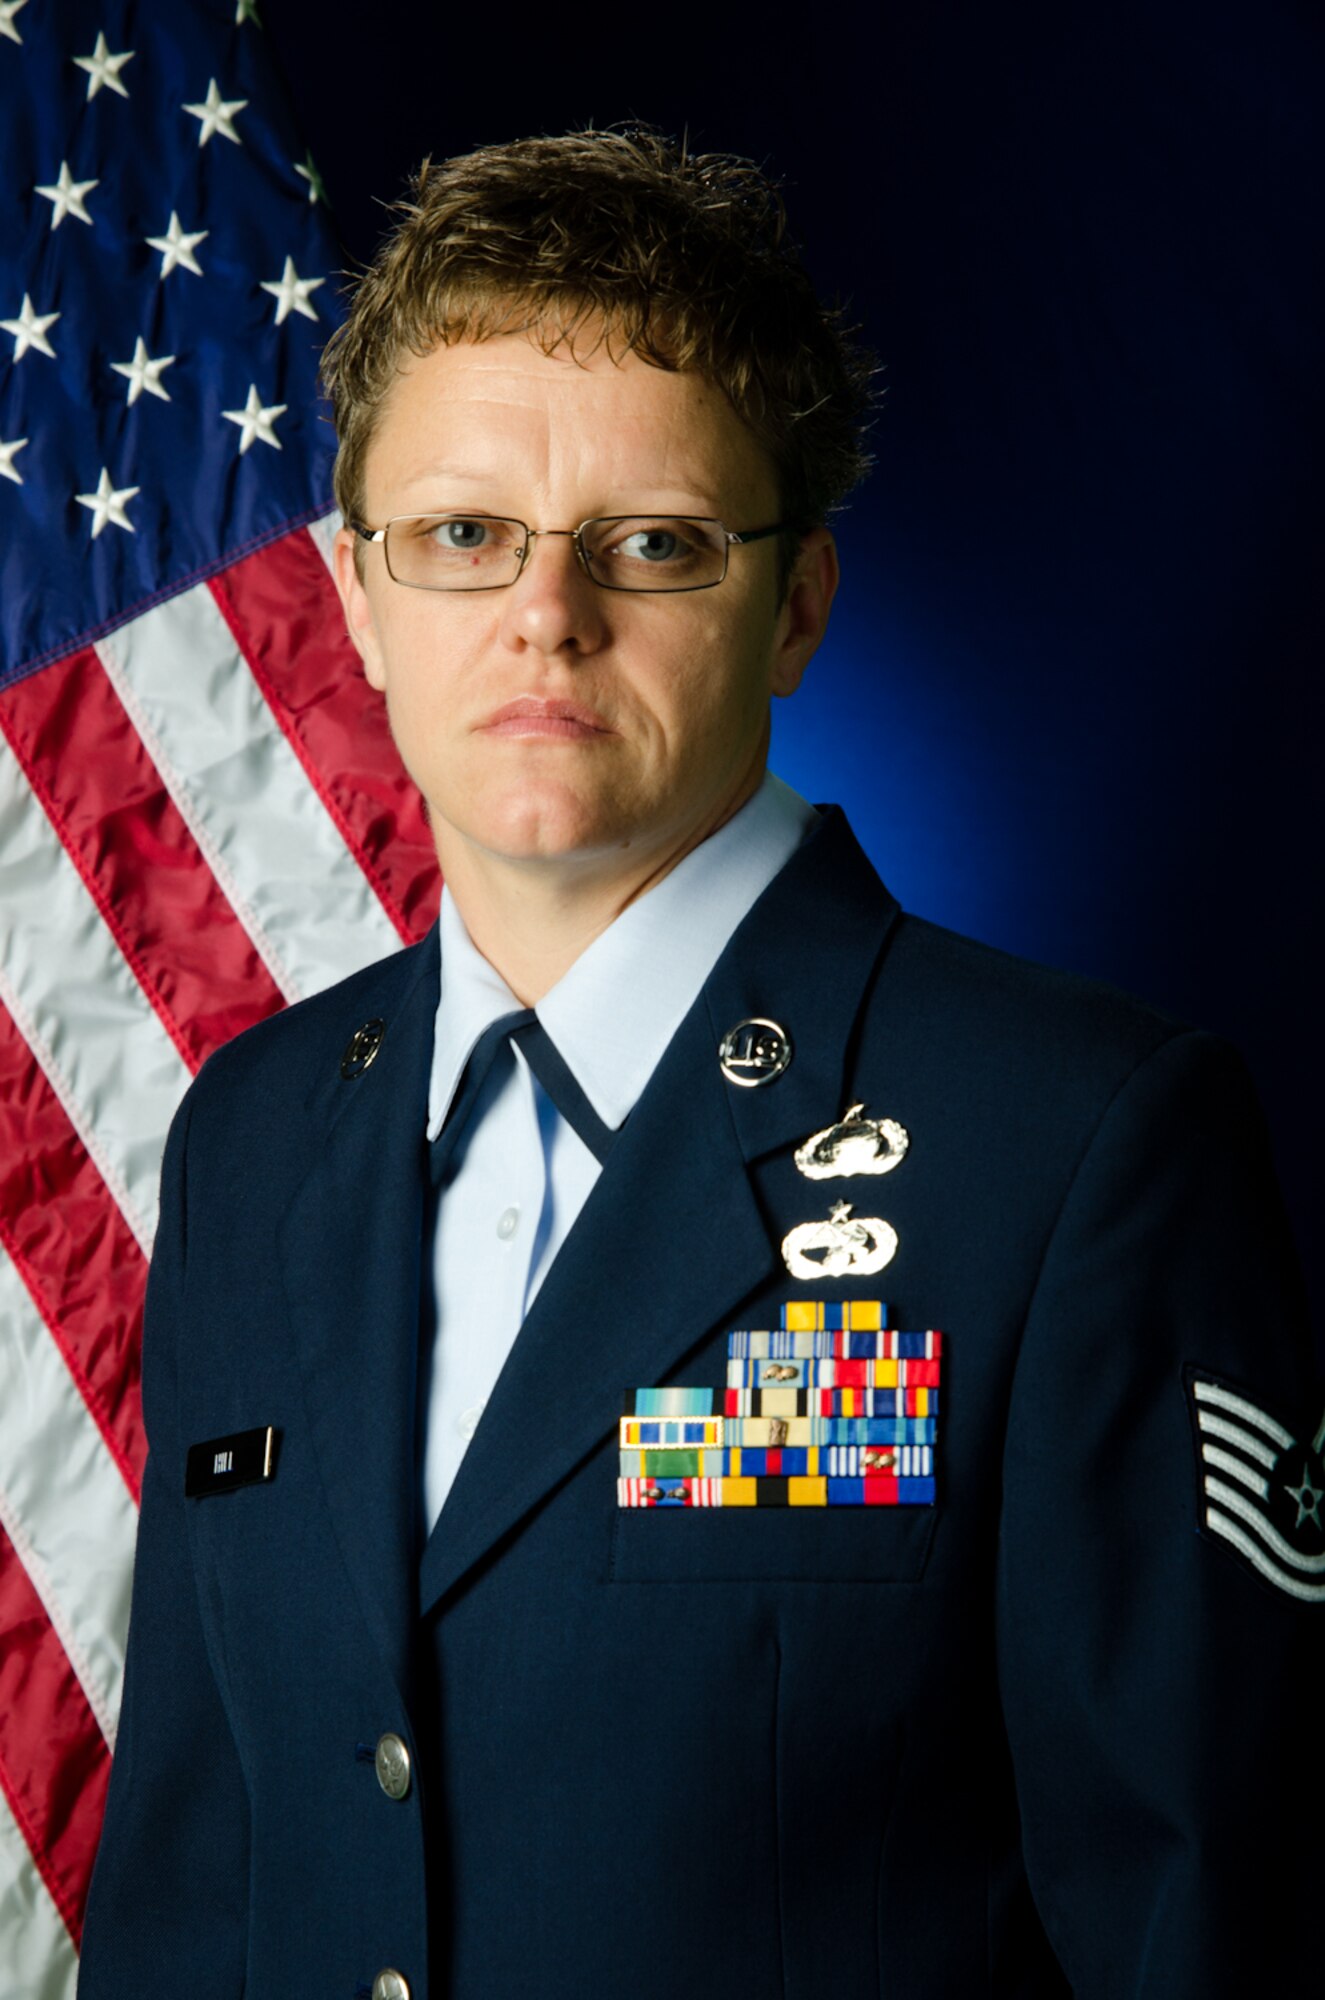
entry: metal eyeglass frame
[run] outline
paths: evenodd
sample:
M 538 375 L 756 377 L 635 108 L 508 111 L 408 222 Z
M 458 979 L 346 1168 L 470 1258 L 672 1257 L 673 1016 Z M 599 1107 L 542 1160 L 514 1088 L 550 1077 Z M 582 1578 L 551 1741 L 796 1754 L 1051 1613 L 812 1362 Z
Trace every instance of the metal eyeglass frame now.
M 594 574 L 581 538 L 587 527 L 652 517 L 644 516 L 590 517 L 571 530 L 535 530 L 515 517 L 443 512 L 393 516 L 377 530 L 351 519 L 346 524 L 363 542 L 382 545 L 385 560 L 388 529 L 398 520 L 456 519 L 465 520 L 503 520 L 523 530 L 525 538 L 514 575 L 504 582 L 484 585 L 452 586 L 408 582 L 396 576 L 387 561 L 387 573 L 400 587 L 420 589 L 435 594 L 472 594 L 514 586 L 523 572 L 533 541 L 539 537 L 570 537 L 582 570 L 596 587 L 628 594 L 682 594 L 715 587 L 727 578 L 730 547 L 748 545 L 781 533 L 798 532 L 791 523 L 780 523 L 747 531 L 730 531 L 717 517 L 661 516 L 657 518 L 693 520 L 719 529 L 724 539 L 724 567 L 720 576 L 707 583 L 673 586 L 636 586 L 606 583 Z

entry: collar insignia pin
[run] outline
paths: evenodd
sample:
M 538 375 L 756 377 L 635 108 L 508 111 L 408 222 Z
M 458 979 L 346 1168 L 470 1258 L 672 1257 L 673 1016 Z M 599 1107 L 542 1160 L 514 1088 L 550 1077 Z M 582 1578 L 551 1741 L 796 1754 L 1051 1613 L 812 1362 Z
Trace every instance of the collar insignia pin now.
M 753 1017 L 741 1021 L 724 1035 L 718 1049 L 721 1071 L 727 1081 L 739 1087 L 752 1088 L 770 1083 L 783 1074 L 792 1060 L 792 1041 L 783 1027 L 772 1019 Z
M 803 1175 L 814 1180 L 861 1175 L 880 1175 L 890 1172 L 901 1162 L 911 1144 L 907 1130 L 895 1120 L 865 1118 L 863 1101 L 851 1104 L 841 1120 L 812 1135 L 795 1153 L 795 1164 Z
M 355 1031 L 346 1046 L 340 1061 L 340 1075 L 343 1080 L 351 1080 L 366 1071 L 376 1059 L 386 1032 L 386 1022 L 379 1017 L 366 1022 Z
M 898 1247 L 898 1235 L 889 1223 L 878 1217 L 855 1217 L 850 1203 L 834 1203 L 826 1220 L 796 1225 L 784 1239 L 781 1248 L 787 1270 L 798 1279 L 869 1275 L 882 1269 L 893 1259 Z

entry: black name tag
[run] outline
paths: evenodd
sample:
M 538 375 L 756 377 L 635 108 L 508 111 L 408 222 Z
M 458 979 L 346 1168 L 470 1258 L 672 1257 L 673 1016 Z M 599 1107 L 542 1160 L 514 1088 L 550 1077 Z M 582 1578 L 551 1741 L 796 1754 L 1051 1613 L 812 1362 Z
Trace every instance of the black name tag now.
M 277 1434 L 271 1425 L 195 1444 L 188 1449 L 184 1482 L 186 1498 L 230 1491 L 245 1485 L 269 1481 L 275 1474 Z

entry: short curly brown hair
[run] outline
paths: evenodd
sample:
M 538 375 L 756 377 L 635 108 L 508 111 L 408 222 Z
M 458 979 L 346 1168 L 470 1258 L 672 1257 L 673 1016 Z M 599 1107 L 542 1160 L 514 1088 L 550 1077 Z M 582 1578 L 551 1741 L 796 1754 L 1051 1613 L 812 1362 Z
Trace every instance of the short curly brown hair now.
M 402 356 L 519 329 L 546 349 L 632 351 L 661 368 L 697 371 L 719 388 L 773 460 L 784 519 L 801 531 L 827 520 L 869 468 L 863 441 L 875 363 L 836 310 L 822 306 L 787 232 L 785 209 L 775 185 L 751 162 L 728 155 L 696 154 L 647 126 L 521 139 L 420 168 L 394 228 L 354 287 L 347 317 L 326 346 L 321 368 L 339 439 L 334 492 L 343 516 L 362 522 L 366 454 Z

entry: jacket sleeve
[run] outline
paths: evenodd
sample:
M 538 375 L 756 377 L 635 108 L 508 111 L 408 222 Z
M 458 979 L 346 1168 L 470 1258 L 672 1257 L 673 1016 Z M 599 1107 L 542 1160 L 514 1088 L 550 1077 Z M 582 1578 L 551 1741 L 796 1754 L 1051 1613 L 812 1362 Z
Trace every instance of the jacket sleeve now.
M 144 1409 L 149 1446 L 138 1535 L 124 1691 L 102 1837 L 91 1884 L 78 1989 L 81 2000 L 132 2000 L 143 1994 L 189 1993 L 190 2000 L 237 2000 L 244 1990 L 247 1924 L 248 1818 L 244 1779 L 200 1620 L 185 1517 L 184 1456 L 177 1416 L 177 1350 L 184 1328 L 186 1237 L 185 1161 L 190 1100 L 186 1100 L 172 1127 L 163 1165 L 161 1219 L 149 1277 L 144 1333 Z
M 1182 2000 L 1311 1991 L 1320 1967 L 1314 1913 L 1325 1823 L 1320 1699 L 1325 1603 L 1288 1591 L 1210 1531 L 1193 1369 L 1292 1432 L 1295 1449 L 1267 1477 L 1296 1482 L 1321 1420 L 1295 1265 L 1255 1098 L 1237 1057 L 1213 1037 L 1181 1033 L 1142 1061 L 1109 1106 L 1073 1177 L 1039 1274 L 1017 1362 L 1006 1447 L 998 1575 L 999 1682 L 1016 1773 L 1028 1874 L 1042 1919 L 1078 2000 Z M 1300 1544 L 1308 1552 L 1325 1544 L 1308 1520 Z

